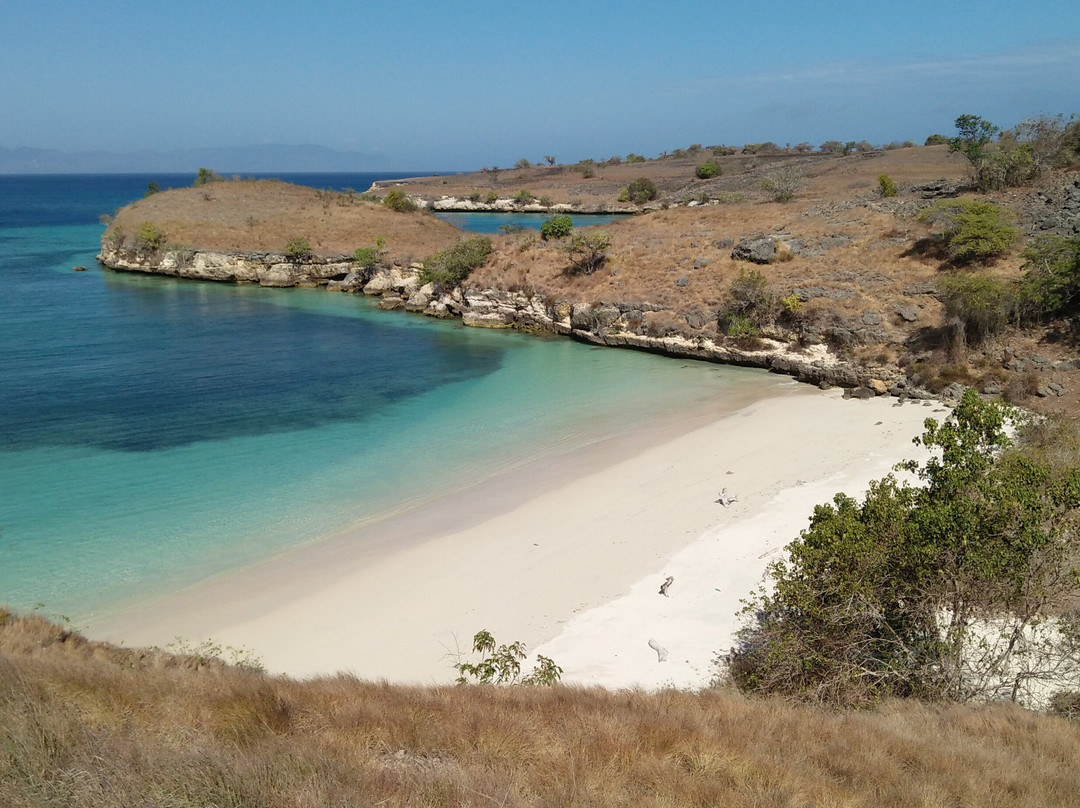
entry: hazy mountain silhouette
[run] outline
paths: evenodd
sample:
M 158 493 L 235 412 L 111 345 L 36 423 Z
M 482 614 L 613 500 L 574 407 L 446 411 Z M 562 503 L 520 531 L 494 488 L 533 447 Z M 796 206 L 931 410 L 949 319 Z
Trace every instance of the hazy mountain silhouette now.
M 144 150 L 129 152 L 108 152 L 104 151 L 66 152 L 48 149 L 0 147 L 0 174 L 35 173 L 179 173 L 194 172 L 200 167 L 209 167 L 221 174 L 276 172 L 363 172 L 388 169 L 386 156 L 382 154 L 338 151 L 317 145 L 257 145 L 237 147 L 206 148 L 165 151 Z

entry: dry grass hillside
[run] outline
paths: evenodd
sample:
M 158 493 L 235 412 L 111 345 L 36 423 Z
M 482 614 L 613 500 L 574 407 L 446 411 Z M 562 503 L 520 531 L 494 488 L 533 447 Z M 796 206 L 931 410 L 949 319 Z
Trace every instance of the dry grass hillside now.
M 229 251 L 283 251 L 291 238 L 305 238 L 318 255 L 351 254 L 356 248 L 374 246 L 377 237 L 385 237 L 388 260 L 403 263 L 419 260 L 450 245 L 461 235 L 457 229 L 431 216 L 398 214 L 376 203 L 352 194 L 340 194 L 269 180 L 216 182 L 154 194 L 120 210 L 110 225 L 131 237 L 143 222 L 153 222 L 164 234 L 168 244 Z
M 474 686 L 418 689 L 335 676 L 301 682 L 222 665 L 219 661 L 91 643 L 39 617 L 18 618 L 0 609 L 0 804 L 11 808 L 66 807 L 347 806 L 844 806 L 848 808 L 997 808 L 1074 805 L 1080 790 L 1080 724 L 1003 705 L 980 708 L 893 703 L 862 713 L 834 713 L 718 692 L 608 692 L 597 689 Z
M 936 392 L 951 384 L 968 385 L 1044 411 L 1072 413 L 1080 406 L 1080 371 L 1061 366 L 1060 360 L 1076 358 L 1074 342 L 1055 325 L 1006 332 L 964 357 L 947 354 L 939 283 L 950 269 L 939 251 L 927 248 L 932 230 L 918 215 L 943 195 L 991 200 L 1011 213 L 1021 233 L 1005 254 L 979 270 L 1004 281 L 1021 276 L 1024 250 L 1037 226 L 1039 194 L 1074 181 L 1074 175 L 1049 173 L 1040 185 L 980 195 L 962 191 L 972 175 L 968 160 L 940 145 L 838 155 L 786 152 L 714 156 L 708 151 L 645 161 L 495 170 L 390 182 L 362 196 L 301 188 L 270 181 L 219 182 L 156 194 L 120 211 L 113 225 L 130 237 L 144 221 L 154 222 L 170 243 L 227 250 L 282 250 L 291 237 L 307 238 L 316 254 L 348 253 L 386 237 L 386 263 L 420 262 L 463 236 L 427 212 L 396 213 L 370 200 L 397 189 L 428 205 L 443 199 L 510 199 L 524 189 L 547 205 L 569 204 L 580 210 L 632 208 L 641 214 L 599 229 L 611 237 L 605 264 L 594 275 L 570 274 L 564 243 L 545 243 L 533 231 L 495 236 L 493 257 L 466 281 L 475 288 L 523 292 L 551 303 L 612 304 L 625 312 L 644 302 L 636 333 L 648 337 L 682 336 L 692 340 L 724 340 L 723 315 L 732 285 L 743 273 L 759 272 L 777 298 L 798 297 L 799 316 L 773 337 L 807 344 L 826 341 L 836 353 L 884 378 L 895 378 L 899 365 L 914 385 Z M 757 233 L 774 239 L 780 251 L 765 265 L 732 258 L 732 246 Z M 660 196 L 643 206 L 618 201 L 619 193 L 638 176 L 655 182 Z M 792 199 L 778 202 L 762 183 L 786 172 L 795 178 Z M 697 180 L 694 168 L 713 159 L 723 172 L 712 179 Z M 896 197 L 882 198 L 879 176 L 888 175 L 899 188 Z M 1060 394 L 1045 394 L 1050 383 L 1060 386 Z

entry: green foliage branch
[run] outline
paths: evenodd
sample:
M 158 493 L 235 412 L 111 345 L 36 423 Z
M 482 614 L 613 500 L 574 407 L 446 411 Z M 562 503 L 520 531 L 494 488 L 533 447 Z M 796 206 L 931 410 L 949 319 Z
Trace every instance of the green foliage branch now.
M 518 684 L 544 686 L 550 686 L 559 683 L 563 670 L 545 655 L 537 655 L 537 664 L 529 674 L 521 678 L 521 663 L 526 657 L 525 645 L 519 641 L 506 645 L 498 645 L 489 631 L 481 630 L 474 635 L 472 651 L 481 655 L 477 662 L 458 661 L 453 667 L 459 672 L 455 683 L 462 685 L 470 684 L 507 685 Z

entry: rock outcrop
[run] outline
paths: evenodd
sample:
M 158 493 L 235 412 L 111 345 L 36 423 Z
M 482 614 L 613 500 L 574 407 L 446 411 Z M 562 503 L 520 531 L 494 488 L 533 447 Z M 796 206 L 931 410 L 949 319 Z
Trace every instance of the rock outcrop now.
M 493 328 L 510 328 L 559 334 L 592 344 L 628 348 L 673 356 L 769 369 L 816 385 L 866 389 L 873 394 L 915 395 L 915 391 L 906 391 L 899 370 L 872 370 L 842 361 L 824 345 L 796 348 L 780 334 L 742 347 L 694 333 L 696 327 L 689 319 L 654 303 L 632 302 L 586 304 L 563 300 L 552 301 L 522 292 L 472 288 L 438 289 L 433 283 L 421 284 L 422 265 L 358 267 L 349 256 L 311 256 L 297 261 L 281 253 L 229 252 L 184 249 L 152 252 L 103 247 L 98 260 L 113 270 L 161 274 L 176 277 L 232 283 L 253 283 L 270 287 L 321 286 L 330 290 L 379 296 L 381 309 L 402 309 L 436 317 L 460 317 L 466 326 Z

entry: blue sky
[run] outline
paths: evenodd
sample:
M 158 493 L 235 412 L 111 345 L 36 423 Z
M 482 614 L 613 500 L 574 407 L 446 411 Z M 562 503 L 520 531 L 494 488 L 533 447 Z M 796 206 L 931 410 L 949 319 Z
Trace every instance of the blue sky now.
M 1080 113 L 1080 1 L 1032 0 L 1022 3 L 898 0 L 886 3 L 746 2 L 420 2 L 255 2 L 248 0 L 99 0 L 93 3 L 52 0 L 2 0 L 0 15 L 0 146 L 85 151 L 167 150 L 261 144 L 311 144 L 372 154 L 383 169 L 469 169 L 555 155 L 561 163 L 636 151 L 647 156 L 693 143 L 801 142 L 922 140 L 934 131 L 952 135 L 956 115 L 973 112 L 1005 127 L 1040 113 Z

